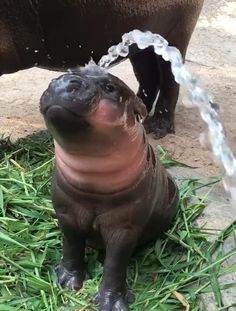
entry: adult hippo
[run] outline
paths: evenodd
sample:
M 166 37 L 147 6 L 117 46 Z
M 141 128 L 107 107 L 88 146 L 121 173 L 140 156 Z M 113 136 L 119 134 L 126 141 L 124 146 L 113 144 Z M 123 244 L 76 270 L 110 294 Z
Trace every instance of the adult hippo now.
M 59 70 L 87 63 L 91 57 L 97 62 L 107 51 L 110 46 L 118 43 L 123 33 L 136 29 L 147 30 L 160 34 L 166 38 L 170 44 L 178 47 L 184 57 L 188 44 L 202 7 L 203 0 L 121 0 L 117 1 L 109 0 L 102 0 L 98 1 L 90 0 L 1 0 L 0 9 L 0 75 L 35 66 Z M 136 54 L 135 48 L 129 57 L 140 86 L 138 93 L 146 106 L 149 112 L 158 93 L 160 91 L 154 115 L 146 121 L 146 127 L 160 137 L 174 131 L 174 112 L 179 92 L 179 86 L 175 83 L 171 72 L 170 65 L 157 56 L 149 49 Z

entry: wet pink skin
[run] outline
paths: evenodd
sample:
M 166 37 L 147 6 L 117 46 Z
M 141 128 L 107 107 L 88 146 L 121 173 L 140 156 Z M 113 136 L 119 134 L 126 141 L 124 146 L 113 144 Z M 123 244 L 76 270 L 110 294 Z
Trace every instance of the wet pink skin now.
M 99 146 L 99 152 L 88 152 L 88 147 L 84 152 L 82 143 L 78 142 L 78 152 L 75 148 L 73 151 L 66 150 L 54 140 L 57 168 L 63 176 L 66 181 L 75 187 L 89 191 L 105 193 L 109 193 L 122 190 L 133 184 L 140 176 L 146 164 L 147 152 L 147 148 L 143 136 L 143 126 L 136 120 L 132 126 L 127 126 L 125 111 L 122 112 L 117 103 L 112 103 L 107 100 L 101 100 L 94 111 L 89 114 L 87 118 L 94 128 L 97 135 L 106 133 L 106 135 L 114 135 L 114 139 L 110 137 L 114 142 L 107 147 Z M 94 138 L 93 144 L 96 144 L 96 138 Z

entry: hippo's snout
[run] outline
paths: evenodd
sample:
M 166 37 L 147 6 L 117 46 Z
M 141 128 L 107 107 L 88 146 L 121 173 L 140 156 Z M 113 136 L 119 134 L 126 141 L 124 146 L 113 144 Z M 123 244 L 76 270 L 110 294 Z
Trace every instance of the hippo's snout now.
M 97 65 L 87 65 L 87 66 L 63 75 L 56 79 L 52 80 L 47 90 L 46 90 L 41 98 L 40 104 L 42 113 L 46 118 L 49 110 L 51 116 L 53 110 L 63 109 L 73 113 L 74 115 L 78 115 L 83 118 L 88 113 L 96 106 L 98 106 L 101 99 L 107 99 L 115 103 L 121 107 L 121 102 L 125 102 L 125 98 L 130 97 L 130 92 L 124 84 L 117 78 L 109 74 Z
M 77 141 L 80 134 L 87 132 L 102 133 L 106 136 L 111 129 L 115 131 L 119 128 L 125 129 L 128 121 L 130 125 L 135 123 L 135 109 L 132 107 L 135 106 L 136 100 L 135 94 L 120 80 L 116 77 L 106 72 L 98 66 L 93 65 L 89 65 L 63 75 L 51 82 L 48 88 L 41 97 L 40 108 L 48 127 L 55 137 L 62 143 L 62 136 L 64 140 L 63 145 L 68 144 L 68 136 L 76 137 Z M 108 136 L 107 139 L 110 144 L 110 139 Z
M 61 96 L 62 95 L 66 95 L 66 93 L 74 95 L 78 92 L 80 96 L 84 94 L 84 92 L 86 92 L 91 93 L 92 85 L 92 84 L 89 80 L 82 77 L 78 75 L 70 74 L 66 74 L 57 79 L 52 82 L 50 88 L 51 86 L 52 91 Z
M 46 92 L 50 93 L 51 95 L 55 97 L 55 103 L 57 102 L 59 104 L 63 104 L 63 100 L 66 101 L 71 102 L 71 101 L 75 103 L 83 102 L 87 99 L 91 99 L 91 96 L 94 96 L 96 93 L 96 89 L 93 83 L 87 79 L 75 74 L 65 74 L 57 79 L 53 80 L 49 86 L 48 90 Z
M 65 74 L 58 78 L 53 80 L 50 84 L 48 88 L 41 97 L 40 106 L 42 114 L 46 117 L 48 111 L 59 107 L 71 112 L 80 116 L 89 110 L 92 103 L 93 102 L 93 98 L 97 96 L 97 89 L 93 82 L 88 79 L 75 74 Z

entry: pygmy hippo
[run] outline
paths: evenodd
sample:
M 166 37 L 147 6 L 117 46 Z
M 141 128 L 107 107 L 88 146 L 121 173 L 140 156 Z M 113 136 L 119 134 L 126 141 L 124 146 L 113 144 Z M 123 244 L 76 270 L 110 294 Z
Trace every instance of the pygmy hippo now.
M 1 0 L 0 7 L 0 75 L 35 66 L 54 69 L 61 69 L 86 64 L 92 56 L 96 63 L 105 54 L 110 46 L 119 43 L 123 33 L 136 29 L 158 33 L 166 38 L 170 44 L 179 48 L 184 58 L 189 41 L 202 7 L 203 0 L 101 0 L 97 1 L 67 0 Z M 179 91 L 179 87 L 175 82 L 172 75 L 170 65 L 154 54 L 153 50 L 148 49 L 138 53 L 134 47 L 129 57 L 138 81 L 140 85 L 138 95 L 143 101 L 149 112 L 159 91 L 159 95 L 154 115 L 145 121 L 146 128 L 155 133 L 158 138 L 174 131 L 174 113 Z
M 74 72 L 63 75 L 57 79 L 52 81 L 48 88 L 41 97 L 40 108 L 48 128 L 54 138 L 56 164 L 53 185 L 53 202 L 60 227 L 64 235 L 63 250 L 63 259 L 57 271 L 60 285 L 76 290 L 82 287 L 86 272 L 84 258 L 86 244 L 97 249 L 106 249 L 104 268 L 103 281 L 99 294 L 100 310 L 104 311 L 113 310 L 127 310 L 126 270 L 131 253 L 136 247 L 156 238 L 162 233 L 169 228 L 175 214 L 178 200 L 178 191 L 175 183 L 172 178 L 161 165 L 153 149 L 147 140 L 144 128 L 141 121 L 147 116 L 146 107 L 138 97 L 121 81 L 96 65 L 89 65 Z

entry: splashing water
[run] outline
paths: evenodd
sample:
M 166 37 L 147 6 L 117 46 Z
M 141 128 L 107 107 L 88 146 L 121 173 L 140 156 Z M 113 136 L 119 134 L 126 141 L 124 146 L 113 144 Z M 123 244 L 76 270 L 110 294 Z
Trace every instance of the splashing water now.
M 165 61 L 170 61 L 173 74 L 176 82 L 185 87 L 189 91 L 191 103 L 191 107 L 198 107 L 201 118 L 204 120 L 208 127 L 208 131 L 202 134 L 200 140 L 202 144 L 207 144 L 213 154 L 215 159 L 220 166 L 224 168 L 226 175 L 224 182 L 225 189 L 230 192 L 234 205 L 236 204 L 236 160 L 228 144 L 223 126 L 221 124 L 217 109 L 213 103 L 212 99 L 199 84 L 197 80 L 193 78 L 184 65 L 180 51 L 176 48 L 168 45 L 168 42 L 161 36 L 148 31 L 146 32 L 142 32 L 138 30 L 134 30 L 123 35 L 122 40 L 119 44 L 110 48 L 107 55 L 103 56 L 99 62 L 100 67 L 107 67 L 119 57 L 127 57 L 129 53 L 129 46 L 136 43 L 139 49 L 145 49 L 151 46 L 153 47 L 156 54 L 162 56 Z

